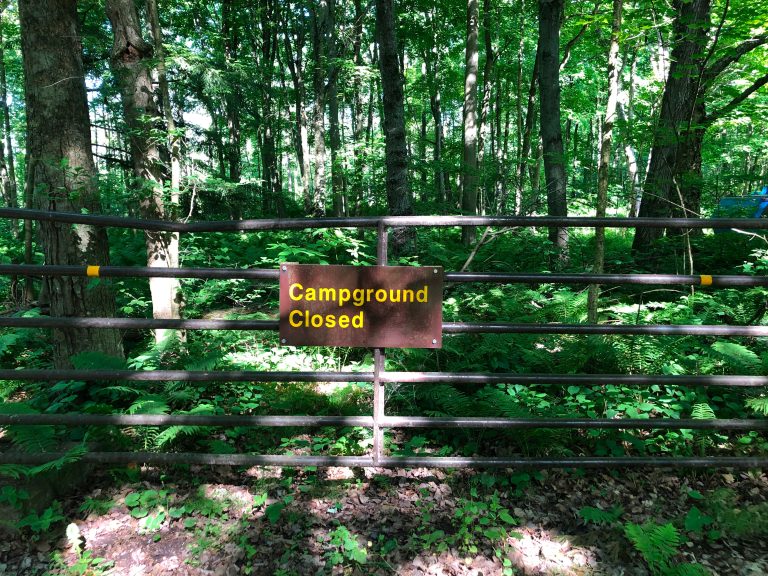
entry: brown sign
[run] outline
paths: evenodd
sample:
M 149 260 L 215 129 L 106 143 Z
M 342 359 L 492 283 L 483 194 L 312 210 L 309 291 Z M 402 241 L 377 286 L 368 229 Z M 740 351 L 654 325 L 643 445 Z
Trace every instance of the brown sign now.
M 393 348 L 440 348 L 442 343 L 442 299 L 443 269 L 439 267 L 402 267 L 281 264 L 280 269 L 280 342 L 284 345 L 312 345 Z

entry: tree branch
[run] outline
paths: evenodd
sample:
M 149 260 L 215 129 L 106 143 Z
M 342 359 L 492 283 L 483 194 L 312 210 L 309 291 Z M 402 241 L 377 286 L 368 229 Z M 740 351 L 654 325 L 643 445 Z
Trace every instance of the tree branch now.
M 569 61 L 572 49 L 576 45 L 592 23 L 592 19 L 582 26 L 575 36 L 568 41 L 563 50 L 563 55 L 560 64 L 560 71 L 561 73 Z M 590 15 L 593 20 L 596 15 L 602 0 L 596 0 L 594 7 Z
M 710 125 L 719 119 L 733 111 L 740 104 L 749 97 L 749 96 L 768 83 L 768 72 L 766 74 L 754 81 L 753 84 L 734 98 L 727 104 L 716 111 L 707 116 L 706 124 Z
M 768 33 L 765 33 L 746 40 L 735 46 L 730 49 L 728 54 L 720 58 L 711 65 L 705 69 L 703 76 L 705 85 L 709 85 L 732 64 L 736 63 L 741 57 L 764 44 L 768 43 Z

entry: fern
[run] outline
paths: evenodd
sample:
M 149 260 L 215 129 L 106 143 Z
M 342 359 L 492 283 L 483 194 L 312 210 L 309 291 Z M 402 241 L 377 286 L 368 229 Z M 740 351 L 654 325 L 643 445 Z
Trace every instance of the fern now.
M 708 402 L 698 402 L 693 405 L 691 413 L 691 417 L 698 420 L 705 419 L 707 420 L 716 419 L 716 414 Z M 707 448 L 713 445 L 713 431 L 709 430 L 694 430 L 695 441 L 699 454 L 704 455 Z
M 670 562 L 678 552 L 682 540 L 678 531 L 671 523 L 660 525 L 649 523 L 642 526 L 630 523 L 625 526 L 625 534 L 647 563 L 653 575 L 666 576 L 671 568 Z
M 162 448 L 174 442 L 181 436 L 197 436 L 210 430 L 210 427 L 202 426 L 190 426 L 178 425 L 169 427 L 162 432 L 158 434 L 154 440 L 156 448 Z M 194 414 L 203 415 L 215 413 L 215 407 L 210 404 L 205 404 L 197 407 L 187 412 L 183 412 L 183 414 Z
M 13 444 L 23 451 L 30 453 L 36 453 L 54 450 L 57 444 L 56 431 L 54 427 L 49 425 L 11 425 L 9 426 L 0 427 L 8 436 Z M 13 402 L 0 405 L 0 413 L 5 414 L 37 414 L 39 412 L 26 404 L 19 402 Z
M 150 395 L 141 397 L 135 400 L 128 410 L 128 414 L 166 414 L 171 410 L 163 397 L 156 395 Z
M 746 402 L 746 406 L 751 409 L 755 412 L 764 416 L 768 416 L 768 396 L 764 395 L 757 397 L 748 399 Z
M 693 405 L 691 415 L 691 419 L 716 419 L 716 415 L 714 411 L 711 407 L 707 402 L 700 402 Z
M 5 464 L 0 466 L 0 477 L 7 477 L 16 480 L 20 479 L 23 475 L 25 477 L 29 475 L 29 469 L 27 466 L 14 464 Z
M 578 512 L 579 516 L 583 519 L 585 523 L 591 523 L 601 525 L 607 525 L 615 523 L 624 512 L 623 508 L 620 506 L 615 506 L 608 510 L 604 510 L 589 506 L 581 508 Z
M 30 475 L 35 475 L 45 472 L 62 470 L 61 469 L 65 466 L 81 460 L 84 455 L 87 451 L 85 444 L 81 444 L 66 452 L 64 455 L 56 459 L 34 467 L 29 470 Z

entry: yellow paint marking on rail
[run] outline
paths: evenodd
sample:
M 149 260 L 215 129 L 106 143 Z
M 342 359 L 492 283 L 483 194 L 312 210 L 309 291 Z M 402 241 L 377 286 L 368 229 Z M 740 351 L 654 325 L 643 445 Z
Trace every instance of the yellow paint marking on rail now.
M 704 286 L 711 286 L 713 283 L 713 277 L 710 275 L 701 275 L 701 285 Z
M 89 265 L 88 267 L 87 265 L 86 273 L 88 277 L 99 277 L 99 271 L 100 267 L 98 266 Z

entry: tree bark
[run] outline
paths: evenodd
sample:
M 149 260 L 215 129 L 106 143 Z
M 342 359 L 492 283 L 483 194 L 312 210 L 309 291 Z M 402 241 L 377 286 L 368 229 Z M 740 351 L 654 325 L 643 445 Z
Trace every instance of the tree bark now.
M 293 85 L 295 117 L 294 140 L 300 177 L 300 186 L 298 191 L 303 200 L 305 210 L 307 214 L 315 213 L 318 209 L 313 204 L 310 183 L 310 173 L 308 127 L 309 122 L 306 114 L 305 105 L 306 91 L 304 77 L 303 57 L 306 35 L 301 16 L 297 16 L 297 21 L 293 29 L 288 25 L 287 15 L 294 13 L 289 2 L 285 13 L 283 34 L 286 58 Z M 291 38 L 295 38 L 292 45 Z
M 0 159 L 3 163 L 0 167 L 0 185 L 8 206 L 14 208 L 18 207 L 18 196 L 15 172 L 15 164 L 10 121 L 10 115 L 7 103 L 7 86 L 4 45 L 4 39 L 2 33 L 2 17 L 4 10 L 0 9 L 0 108 L 4 130 L 4 137 L 5 147 L 0 141 Z M 18 224 L 16 220 L 11 220 L 11 230 L 14 238 L 18 237 Z
M 333 216 L 342 216 L 347 212 L 344 194 L 344 179 L 341 155 L 341 141 L 339 115 L 338 82 L 336 44 L 335 40 L 336 34 L 332 34 L 327 40 L 328 64 L 328 86 L 329 126 L 331 154 L 331 185 L 333 204 Z M 336 0 L 329 0 L 328 12 L 329 16 L 329 30 L 336 31 Z
M 388 208 L 391 215 L 412 215 L 412 200 L 407 171 L 408 163 L 405 127 L 403 77 L 400 66 L 393 0 L 376 0 L 376 30 L 378 43 L 383 97 L 383 125 L 385 140 L 386 187 Z M 403 228 L 392 230 L 392 246 L 394 253 L 402 252 L 411 242 L 413 237 L 412 229 Z
M 29 187 L 33 191 L 35 208 L 54 211 L 99 213 L 100 209 L 97 175 L 91 152 L 90 123 L 75 0 L 20 0 L 19 4 L 27 117 L 27 150 Z M 41 223 L 39 229 L 46 265 L 109 265 L 109 246 L 105 229 L 90 226 Z M 46 278 L 52 316 L 114 316 L 115 308 L 114 296 L 105 283 L 77 277 Z M 70 367 L 72 355 L 88 351 L 122 357 L 122 345 L 119 332 L 115 330 L 58 329 L 53 331 L 54 365 L 58 368 Z
M 560 62 L 559 54 L 560 38 L 560 25 L 564 7 L 563 0 L 539 0 L 539 41 L 538 46 L 540 101 L 540 120 L 547 194 L 548 215 L 553 216 L 567 216 L 566 179 L 564 150 L 561 121 L 559 76 Z M 568 228 L 549 228 L 549 238 L 559 250 L 559 259 L 561 263 L 567 261 L 568 235 Z
M 691 133 L 686 127 L 693 120 L 694 112 L 699 107 L 699 83 L 702 70 L 700 66 L 702 55 L 706 52 L 711 8 L 710 0 L 676 0 L 674 4 L 677 12 L 674 27 L 674 36 L 670 67 L 663 95 L 660 116 L 654 135 L 650 166 L 646 179 L 639 213 L 639 217 L 668 217 L 672 212 L 673 205 L 680 205 L 675 189 L 680 186 L 680 154 L 689 143 Z M 633 243 L 633 250 L 646 250 L 652 242 L 663 235 L 664 228 L 637 228 Z
M 112 26 L 114 41 L 111 57 L 111 65 L 121 93 L 125 123 L 129 131 L 129 142 L 133 175 L 132 187 L 138 195 L 140 211 L 143 218 L 152 219 L 165 219 L 168 215 L 164 193 L 164 183 L 169 180 L 161 143 L 154 133 L 163 129 L 163 118 L 155 100 L 150 69 L 154 47 L 143 39 L 141 25 L 135 3 L 131 0 L 106 0 L 106 11 Z M 174 278 L 150 278 L 149 283 L 152 301 L 153 317 L 160 319 L 180 319 L 179 292 L 179 280 Z M 177 234 L 165 232 L 146 232 L 147 266 L 161 268 L 177 268 L 179 263 L 179 242 Z M 177 331 L 158 329 L 155 333 L 155 340 L 159 344 Z
M 222 35 L 224 46 L 225 67 L 228 84 L 228 88 L 225 97 L 225 109 L 228 137 L 226 154 L 229 171 L 229 180 L 234 183 L 239 183 L 241 178 L 241 134 L 240 105 L 242 98 L 238 75 L 235 70 L 240 43 L 239 27 L 236 18 L 235 0 L 222 0 Z M 239 205 L 233 205 L 233 209 L 239 218 L 242 211 Z M 239 204 L 239 194 L 234 194 L 233 202 Z
M 479 14 L 478 0 L 467 0 L 467 20 L 463 114 L 463 155 L 462 178 L 462 212 L 466 215 L 475 215 L 477 211 L 478 139 L 477 104 L 477 84 L 479 68 L 478 40 Z M 474 244 L 476 233 L 475 227 L 463 227 L 462 232 L 462 240 L 465 246 Z
M 605 217 L 606 213 L 609 178 L 609 167 L 611 155 L 614 122 L 616 118 L 619 88 L 619 77 L 621 69 L 619 57 L 619 38 L 621 27 L 623 0 L 613 0 L 613 14 L 608 63 L 609 90 L 603 127 L 598 170 L 598 188 L 596 217 L 600 218 Z M 595 260 L 593 272 L 600 275 L 604 271 L 605 231 L 603 227 L 595 227 Z M 599 285 L 594 284 L 589 287 L 588 302 L 588 321 L 596 324 L 598 317 Z

